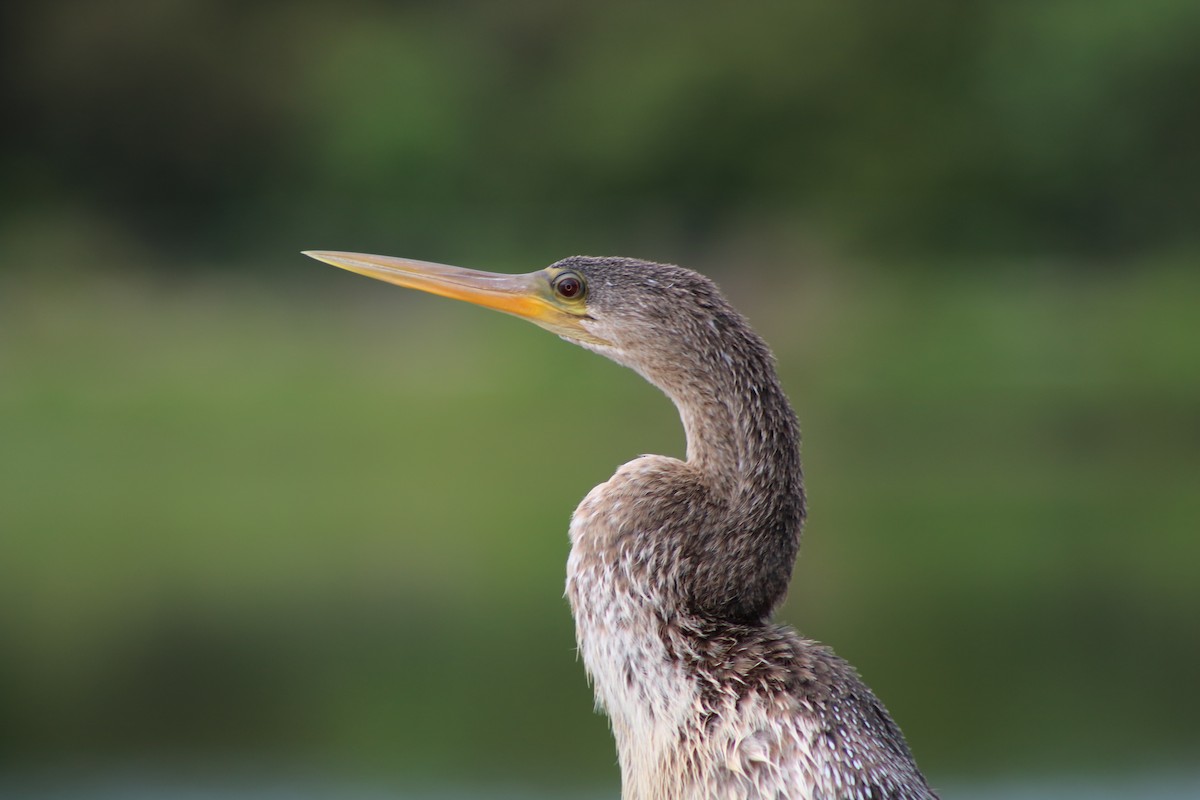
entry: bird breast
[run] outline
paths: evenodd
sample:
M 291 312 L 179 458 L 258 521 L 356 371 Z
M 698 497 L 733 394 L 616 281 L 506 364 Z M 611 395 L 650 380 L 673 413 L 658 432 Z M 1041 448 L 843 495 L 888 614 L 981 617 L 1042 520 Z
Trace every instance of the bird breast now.
M 708 517 L 679 517 L 681 497 L 697 508 L 697 479 L 688 464 L 663 456 L 645 456 L 623 465 L 609 481 L 592 489 L 572 516 L 566 590 L 575 620 L 578 649 L 594 687 L 597 703 L 610 717 L 621 762 L 624 800 L 696 800 L 712 798 L 931 798 L 930 793 L 888 714 L 847 664 L 820 645 L 783 626 L 706 623 L 685 611 L 679 586 L 689 566 L 680 556 L 680 537 Z
M 675 500 L 682 493 L 695 493 L 695 476 L 684 462 L 661 456 L 645 456 L 622 466 L 611 480 L 593 489 L 575 512 L 570 529 L 572 548 L 568 563 L 567 594 L 575 617 L 578 648 L 595 689 L 597 704 L 609 714 L 621 761 L 624 800 L 676 800 L 711 797 L 718 784 L 733 792 L 730 797 L 775 797 L 757 790 L 764 777 L 773 782 L 784 777 L 769 764 L 790 748 L 791 732 L 769 724 L 770 709 L 758 697 L 741 704 L 740 714 L 713 715 L 712 686 L 696 673 L 694 660 L 679 657 L 680 638 L 673 632 L 681 616 L 677 586 L 679 568 L 677 538 Z
M 698 704 L 697 690 L 679 663 L 670 659 L 662 633 L 663 620 L 671 613 L 668 587 L 664 585 L 671 570 L 646 524 L 654 515 L 639 487 L 668 480 L 686 466 L 678 460 L 659 456 L 645 456 L 623 465 L 609 481 L 594 488 L 574 512 L 570 528 L 572 547 L 568 561 L 566 593 L 574 614 L 579 652 L 594 687 L 597 703 L 610 717 L 622 767 L 626 798 L 681 796 L 679 786 L 667 787 L 662 782 L 679 783 L 680 774 L 671 775 L 663 768 L 676 746 L 677 734 Z

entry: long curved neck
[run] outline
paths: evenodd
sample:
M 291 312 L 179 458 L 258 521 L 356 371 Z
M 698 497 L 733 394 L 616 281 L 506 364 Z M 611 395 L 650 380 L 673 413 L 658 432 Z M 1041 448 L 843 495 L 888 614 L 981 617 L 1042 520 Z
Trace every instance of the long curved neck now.
M 802 470 L 800 461 L 798 423 L 779 382 L 770 355 L 763 346 L 740 352 L 737 360 L 726 360 L 724 351 L 707 355 L 717 362 L 706 369 L 692 373 L 679 385 L 664 387 L 679 411 L 687 439 L 687 460 L 709 479 L 713 488 L 727 493 L 731 501 L 750 504 L 760 508 L 798 499 L 803 504 Z
M 668 391 L 680 414 L 687 440 L 687 460 L 713 480 L 715 485 L 731 489 L 752 490 L 763 499 L 772 495 L 793 493 L 799 489 L 800 476 L 798 424 L 769 362 L 752 371 L 736 371 L 731 368 L 704 373 L 702 385 L 693 385 L 680 392 Z
M 798 423 L 779 382 L 772 357 L 765 343 L 739 318 L 729 318 L 688 355 L 686 362 L 646 375 L 676 403 L 687 435 L 687 462 L 702 477 L 718 506 L 724 508 L 723 519 L 712 530 L 697 532 L 695 603 L 704 614 L 741 622 L 755 622 L 766 618 L 785 594 L 797 550 L 805 510 Z

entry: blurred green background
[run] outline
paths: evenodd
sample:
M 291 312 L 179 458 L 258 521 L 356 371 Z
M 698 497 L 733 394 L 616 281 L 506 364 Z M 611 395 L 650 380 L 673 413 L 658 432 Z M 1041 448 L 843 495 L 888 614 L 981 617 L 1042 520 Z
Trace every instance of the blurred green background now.
M 577 2 L 316 3 L 126 0 L 122 2 L 7 2 L 0 13 L 0 497 L 0 794 L 71 780 L 84 797 L 103 775 L 267 775 L 386 787 L 516 787 L 524 794 L 616 796 L 618 779 L 605 719 L 593 713 L 562 590 L 568 515 L 588 489 L 640 452 L 683 453 L 674 409 L 635 375 L 513 319 L 383 286 L 301 258 L 301 248 L 364 250 L 504 271 L 530 271 L 571 253 L 630 255 L 685 264 L 714 276 L 773 346 L 803 425 L 812 514 L 784 619 L 851 659 L 892 710 L 934 785 L 965 787 L 1194 772 L 1200 737 L 1200 269 L 1200 5 L 1193 0 L 989 2 L 818 0 L 788 4 Z

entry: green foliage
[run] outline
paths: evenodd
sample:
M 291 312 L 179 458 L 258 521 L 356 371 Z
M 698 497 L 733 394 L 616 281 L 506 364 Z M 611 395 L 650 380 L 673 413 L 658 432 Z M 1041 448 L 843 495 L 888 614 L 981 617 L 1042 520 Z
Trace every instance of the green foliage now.
M 174 757 L 236 753 L 397 775 L 543 781 L 554 786 L 613 777 L 611 744 L 574 656 L 570 618 L 561 597 L 567 516 L 580 497 L 619 463 L 643 452 L 681 453 L 682 439 L 669 404 L 633 374 L 560 342 L 531 326 L 330 272 L 344 296 L 275 295 L 256 283 L 207 282 L 184 295 L 131 279 L 12 289 L 1 311 L 12 337 L 0 352 L 0 649 L 0 742 L 22 764 L 82 753 Z M 1195 751 L 1197 704 L 1183 691 L 1200 651 L 1194 623 L 1197 501 L 1195 322 L 1186 322 L 1195 273 L 1160 266 L 1082 286 L 1071 278 L 993 276 L 917 282 L 816 273 L 764 296 L 734 288 L 734 298 L 775 345 L 804 425 L 812 513 L 786 618 L 851 658 L 892 708 L 934 776 L 977 770 L 1088 767 Z
M 741 8 L 708 0 L 688 5 L 522 3 L 263 5 L 242 8 L 193 0 L 161 4 L 125 0 L 60 12 L 48 5 L 11 3 L 9 72 L 20 76 L 5 104 L 22 124 L 5 126 L 0 204 L 54 214 L 61 205 L 85 209 L 163 251 L 213 257 L 231 250 L 276 254 L 302 238 L 353 242 L 367 250 L 402 241 L 406 252 L 462 261 L 535 259 L 575 251 L 701 252 L 734 234 L 775 237 L 787 246 L 807 235 L 862 253 L 1052 252 L 1093 257 L 1195 245 L 1200 203 L 1200 114 L 1194 101 L 1200 9 L 1192 0 L 951 3 L 927 0 L 896 4 L 822 1 Z

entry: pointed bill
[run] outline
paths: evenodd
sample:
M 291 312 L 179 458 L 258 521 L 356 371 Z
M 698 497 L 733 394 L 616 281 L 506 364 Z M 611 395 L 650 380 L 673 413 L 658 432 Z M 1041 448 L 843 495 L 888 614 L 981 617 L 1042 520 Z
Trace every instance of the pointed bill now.
M 587 313 L 577 308 L 564 307 L 554 295 L 550 285 L 551 274 L 545 270 L 523 274 L 504 274 L 487 272 L 416 260 L 377 255 L 335 251 L 303 251 L 303 254 L 336 267 L 400 286 L 470 303 L 508 313 L 530 321 L 568 339 L 604 344 L 582 326 L 581 321 Z

